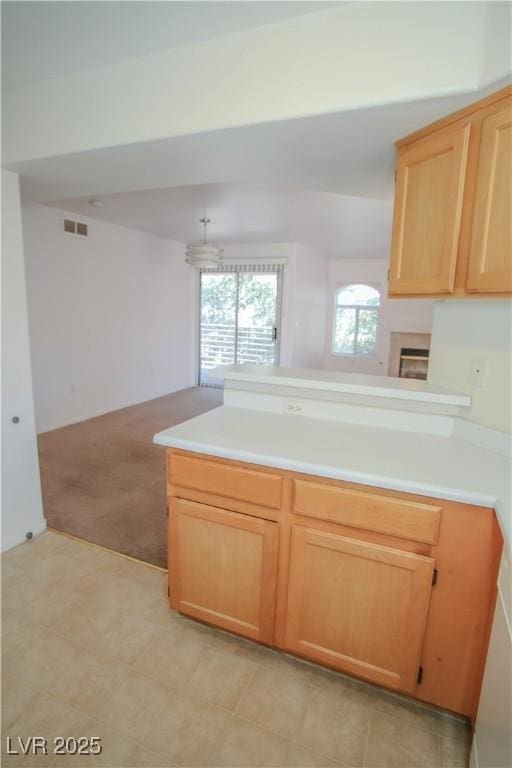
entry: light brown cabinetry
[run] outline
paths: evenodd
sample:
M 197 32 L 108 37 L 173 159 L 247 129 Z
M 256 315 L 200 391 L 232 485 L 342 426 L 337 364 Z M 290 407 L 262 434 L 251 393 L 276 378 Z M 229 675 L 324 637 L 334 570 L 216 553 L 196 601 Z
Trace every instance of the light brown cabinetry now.
M 297 514 L 376 532 L 414 541 L 433 544 L 437 539 L 442 506 L 409 501 L 382 495 L 375 491 L 370 493 L 352 490 L 334 485 L 306 480 L 294 480 L 293 511 Z
M 445 708 L 470 716 L 475 713 L 496 593 L 496 583 L 502 539 L 493 510 L 265 467 L 168 449 L 169 545 L 169 581 L 171 606 L 184 614 Z M 419 667 L 423 669 L 422 682 L 418 682 Z
M 499 292 L 512 290 L 512 202 L 511 198 L 512 180 L 512 112 L 510 100 L 498 105 L 482 118 L 476 185 L 466 287 L 470 291 Z
M 434 296 L 506 293 L 512 291 L 512 250 L 510 197 L 512 164 L 511 143 L 512 90 L 507 88 L 397 142 L 397 168 L 389 284 L 389 295 L 394 296 Z
M 180 499 L 174 499 L 171 504 L 169 534 L 169 557 L 172 606 L 183 613 L 262 642 L 271 643 L 273 638 L 278 540 L 278 527 L 276 523 Z
M 452 292 L 454 287 L 468 154 L 470 126 L 467 124 L 438 134 L 430 135 L 413 143 L 400 152 L 398 158 L 393 229 L 393 248 L 390 272 L 389 290 L 393 293 L 414 294 L 422 293 L 439 294 Z
M 416 687 L 427 611 L 430 595 L 434 562 L 432 558 L 381 545 L 294 525 L 292 535 L 285 641 L 287 648 L 317 661 L 335 666 L 347 672 L 387 687 L 413 693 Z

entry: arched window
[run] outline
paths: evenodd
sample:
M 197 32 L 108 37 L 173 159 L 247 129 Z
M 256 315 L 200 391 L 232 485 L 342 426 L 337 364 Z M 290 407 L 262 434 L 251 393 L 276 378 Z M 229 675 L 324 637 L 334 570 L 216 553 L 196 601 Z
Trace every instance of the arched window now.
M 333 341 L 333 353 L 343 355 L 360 355 L 371 354 L 375 352 L 376 347 L 380 300 L 380 293 L 376 288 L 365 284 L 350 284 L 339 288 L 336 293 Z

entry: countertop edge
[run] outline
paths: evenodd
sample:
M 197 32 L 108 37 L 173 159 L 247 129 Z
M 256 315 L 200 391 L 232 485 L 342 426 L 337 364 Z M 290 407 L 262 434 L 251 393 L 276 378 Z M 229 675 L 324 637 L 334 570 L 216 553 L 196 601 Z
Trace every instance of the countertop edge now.
M 247 451 L 223 448 L 207 443 L 181 438 L 161 437 L 155 434 L 154 443 L 166 447 L 173 448 L 239 461 L 326 478 L 357 483 L 379 488 L 404 492 L 478 506 L 495 509 L 500 497 L 496 495 L 479 494 L 443 486 L 433 486 L 393 477 L 365 473 L 327 465 L 320 465 Z
M 239 372 L 225 372 L 219 371 L 219 377 L 226 381 L 238 381 L 285 386 L 296 388 L 305 388 L 357 394 L 379 398 L 391 398 L 400 400 L 421 402 L 466 407 L 471 407 L 471 396 L 465 394 L 430 392 L 402 389 L 383 386 L 377 387 L 367 384 L 354 384 L 346 382 L 324 381 L 320 379 L 303 379 L 291 376 L 274 377 L 270 375 Z

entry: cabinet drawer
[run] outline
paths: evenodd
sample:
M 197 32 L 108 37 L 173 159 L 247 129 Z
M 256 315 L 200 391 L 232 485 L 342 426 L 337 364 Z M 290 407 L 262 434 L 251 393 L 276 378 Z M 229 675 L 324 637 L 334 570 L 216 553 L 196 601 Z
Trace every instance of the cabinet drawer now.
M 278 510 L 281 505 L 282 477 L 279 475 L 216 462 L 210 460 L 170 453 L 168 457 L 168 474 L 170 483 L 175 486 L 211 494 L 229 499 L 245 502 Z
M 297 514 L 312 518 L 329 521 L 427 544 L 434 544 L 437 540 L 441 511 L 441 507 L 415 502 L 402 500 L 368 492 L 356 491 L 297 479 L 294 483 L 294 502 L 293 511 Z

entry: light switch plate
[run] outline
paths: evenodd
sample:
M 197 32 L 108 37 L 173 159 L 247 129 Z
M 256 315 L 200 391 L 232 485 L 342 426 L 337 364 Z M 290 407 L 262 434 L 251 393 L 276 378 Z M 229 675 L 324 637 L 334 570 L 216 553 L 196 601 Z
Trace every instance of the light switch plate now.
M 483 358 L 473 358 L 470 362 L 468 381 L 470 385 L 481 388 L 485 385 L 488 363 L 487 359 Z

